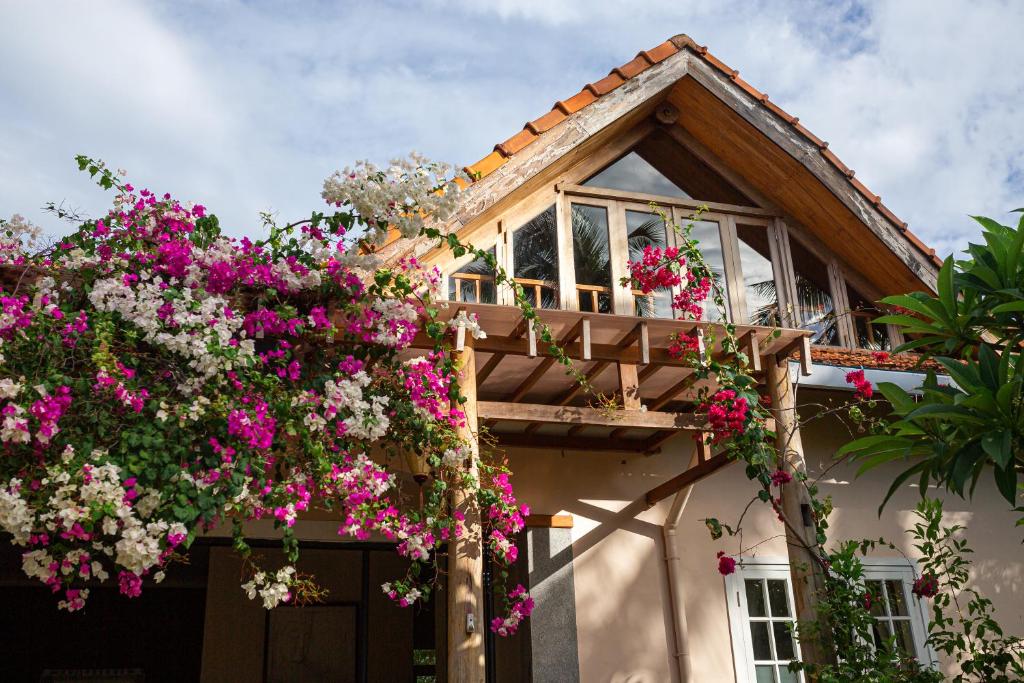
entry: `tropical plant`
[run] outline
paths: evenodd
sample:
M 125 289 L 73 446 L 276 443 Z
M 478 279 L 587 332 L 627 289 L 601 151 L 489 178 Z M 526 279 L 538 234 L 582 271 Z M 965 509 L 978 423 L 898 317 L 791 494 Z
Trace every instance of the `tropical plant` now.
M 927 378 L 913 393 L 888 382 L 877 386 L 890 405 L 890 414 L 875 425 L 873 432 L 842 447 L 840 454 L 850 453 L 862 463 L 861 472 L 890 462 L 909 463 L 892 484 L 885 500 L 910 477 L 918 477 L 922 493 L 931 481 L 962 496 L 970 496 L 982 475 L 989 471 L 1001 495 L 1020 512 L 1021 489 L 1017 479 L 1024 468 L 1024 356 L 1021 345 L 1024 339 L 1024 218 L 1016 228 L 1002 225 L 988 218 L 975 217 L 983 229 L 984 243 L 970 243 L 964 259 L 947 258 L 939 271 L 936 296 L 919 292 L 882 299 L 897 311 L 877 321 L 899 325 L 909 340 L 898 349 L 920 352 Z

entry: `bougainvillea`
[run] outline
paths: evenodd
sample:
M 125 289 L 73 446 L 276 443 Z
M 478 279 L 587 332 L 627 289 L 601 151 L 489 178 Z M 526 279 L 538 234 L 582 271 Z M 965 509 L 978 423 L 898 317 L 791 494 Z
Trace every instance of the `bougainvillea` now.
M 32 251 L 39 231 L 19 217 L 0 223 L 0 524 L 22 550 L 24 571 L 51 588 L 68 611 L 84 608 L 91 584 L 113 579 L 125 596 L 138 597 L 147 581 L 158 581 L 202 532 L 229 523 L 250 570 L 243 590 L 269 608 L 301 597 L 306 583 L 296 568 L 295 520 L 313 506 L 336 512 L 342 537 L 388 539 L 409 563 L 409 571 L 381 588 L 404 607 L 429 597 L 431 586 L 420 579 L 445 542 L 465 532 L 460 515 L 449 512 L 448 495 L 457 486 L 478 494 L 494 560 L 505 565 L 517 560 L 512 538 L 522 529 L 526 509 L 517 503 L 505 469 L 488 465 L 479 479 L 463 469 L 468 450 L 457 431 L 464 423 L 448 326 L 437 321 L 439 273 L 412 261 L 367 269 L 359 241 L 379 236 L 391 225 L 412 233 L 431 220 L 445 220 L 455 208 L 457 191 L 445 168 L 414 159 L 383 170 L 365 165 L 330 178 L 323 197 L 336 209 L 284 227 L 269 224 L 266 240 L 229 239 L 205 207 L 136 188 L 97 162 L 81 157 L 78 164 L 116 194 L 110 211 L 42 253 Z M 281 531 L 288 564 L 272 570 L 259 568 L 244 539 L 245 522 L 269 518 Z M 508 596 L 509 613 L 494 624 L 497 632 L 510 635 L 533 606 L 519 585 Z M 400 466 L 411 455 L 432 473 L 417 506 Z M 465 315 L 454 322 L 479 338 L 485 333 Z

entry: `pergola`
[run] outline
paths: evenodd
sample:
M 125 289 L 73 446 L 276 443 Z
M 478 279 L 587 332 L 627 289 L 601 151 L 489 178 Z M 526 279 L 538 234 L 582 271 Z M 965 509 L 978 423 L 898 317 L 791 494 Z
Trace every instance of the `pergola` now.
M 594 405 L 594 395 L 584 391 L 517 306 L 452 302 L 437 318 L 446 323 L 462 312 L 476 315 L 487 338 L 474 340 L 462 326 L 456 329 L 454 346 L 467 419 L 462 435 L 478 456 L 480 427 L 485 427 L 499 446 L 589 451 L 614 451 L 651 454 L 659 451 L 663 443 L 682 431 L 698 433 L 709 429 L 694 405 L 702 388 L 714 389 L 714 378 L 701 380 L 686 362 L 669 354 L 670 336 L 676 332 L 699 337 L 701 357 L 727 361 L 729 353 L 722 346 L 725 330 L 723 324 L 560 310 L 539 310 L 538 316 L 549 328 L 553 339 L 598 394 L 617 397 L 613 408 Z M 456 541 L 449 555 L 448 598 L 448 675 L 454 682 L 483 680 L 483 638 L 479 626 L 483 602 L 483 554 L 480 515 L 473 501 L 457 492 L 453 504 L 465 514 L 468 534 Z M 751 369 L 770 397 L 780 453 L 785 449 L 786 468 L 803 469 L 803 457 L 796 425 L 793 395 L 789 375 L 789 357 L 797 355 L 804 375 L 811 372 L 810 335 L 809 331 L 740 325 L 735 328 L 740 347 L 749 356 Z M 689 463 L 680 462 L 680 473 L 645 493 L 649 507 L 697 482 L 730 462 L 727 453 L 714 454 L 701 443 Z M 805 493 L 798 487 L 785 487 L 783 505 L 789 519 L 801 519 Z M 804 581 L 796 592 L 798 613 L 813 609 L 813 583 Z M 414 348 L 431 348 L 434 341 L 424 336 L 414 341 Z M 476 469 L 476 458 L 468 466 Z

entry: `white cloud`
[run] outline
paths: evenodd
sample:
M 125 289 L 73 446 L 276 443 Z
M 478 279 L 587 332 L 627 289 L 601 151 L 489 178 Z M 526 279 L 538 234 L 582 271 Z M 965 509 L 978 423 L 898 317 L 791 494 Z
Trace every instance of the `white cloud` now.
M 445 161 L 472 163 L 550 105 L 674 33 L 687 31 L 816 132 L 928 243 L 945 253 L 976 233 L 965 214 L 994 214 L 1024 203 L 1024 129 L 1018 125 L 1024 106 L 1024 46 L 1014 34 L 1024 22 L 1024 5 L 1002 3 L 826 3 L 811 11 L 804 3 L 535 1 L 453 2 L 255 3 L 227 0 L 215 3 L 9 3 L 0 8 L 0 213 L 23 212 L 45 222 L 38 209 L 45 201 L 66 199 L 97 214 L 107 199 L 74 172 L 72 156 L 84 151 L 130 169 L 136 182 L 211 206 L 233 234 L 255 233 L 257 211 L 275 206 L 287 218 L 318 208 L 320 182 L 331 170 L 360 158 L 382 160 L 415 149 Z

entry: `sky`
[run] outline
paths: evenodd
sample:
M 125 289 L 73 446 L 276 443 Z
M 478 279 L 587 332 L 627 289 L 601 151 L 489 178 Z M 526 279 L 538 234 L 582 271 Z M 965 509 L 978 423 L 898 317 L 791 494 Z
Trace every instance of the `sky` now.
M 288 221 L 320 208 L 323 178 L 361 158 L 380 163 L 413 150 L 461 166 L 470 164 L 563 98 L 676 33 L 688 33 L 813 131 L 928 244 L 944 256 L 980 234 L 969 213 L 1016 222 L 1008 212 L 1024 204 L 1024 24 L 1024 2 L 975 1 L 809 2 L 742 0 L 618 0 L 425 0 L 421 2 L 248 2 L 220 0 L 197 2 L 24 2 L 0 0 L 0 217 L 19 213 L 55 232 L 63 228 L 41 208 L 50 200 L 97 217 L 111 200 L 76 169 L 73 156 L 86 153 L 128 171 L 133 184 L 204 204 L 219 216 L 226 231 L 235 236 L 261 234 L 259 212 L 269 210 Z

